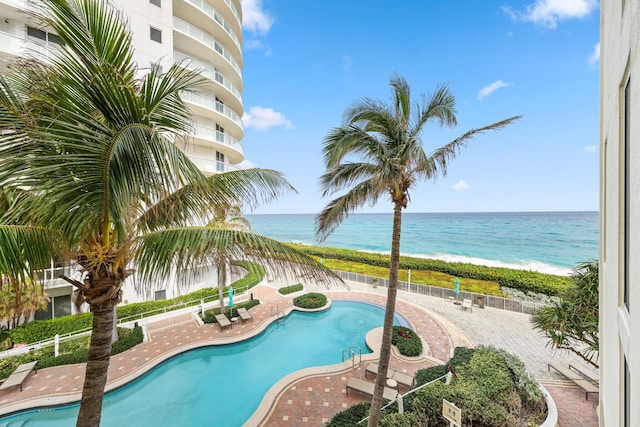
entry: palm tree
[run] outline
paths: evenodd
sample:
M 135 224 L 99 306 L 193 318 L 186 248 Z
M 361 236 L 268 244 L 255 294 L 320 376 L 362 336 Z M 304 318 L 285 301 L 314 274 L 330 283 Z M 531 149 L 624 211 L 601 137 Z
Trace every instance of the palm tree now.
M 402 213 L 410 201 L 410 191 L 416 182 L 434 180 L 440 175 L 446 176 L 448 162 L 478 134 L 490 130 L 499 130 L 517 120 L 519 116 L 509 118 L 481 128 L 471 130 L 428 155 L 424 152 L 421 134 L 426 124 L 436 120 L 441 126 L 456 126 L 455 97 L 446 85 L 439 85 L 430 97 L 423 97 L 421 104 L 411 102 L 409 84 L 401 77 L 394 74 L 390 80 L 392 99 L 390 104 L 367 98 L 363 99 L 346 110 L 342 126 L 331 130 L 323 143 L 323 156 L 326 170 L 320 179 L 323 197 L 350 188 L 347 192 L 333 200 L 316 217 L 316 235 L 320 241 L 324 241 L 349 214 L 366 203 L 373 204 L 386 194 L 393 206 L 393 223 L 389 280 L 378 374 L 373 396 L 368 426 L 377 426 L 380 414 L 383 391 L 389 363 L 393 320 L 397 291 Z
M 533 326 L 549 338 L 548 345 L 559 349 L 570 350 L 596 369 L 599 367 L 598 361 L 599 351 L 599 263 L 597 259 L 577 264 L 571 276 L 573 280 L 572 285 L 562 292 L 560 299 L 547 306 L 537 309 L 531 319 Z
M 214 213 L 214 217 L 208 226 L 214 228 L 237 230 L 251 232 L 251 224 L 246 218 L 242 216 L 242 211 L 239 205 L 226 205 L 220 204 L 213 207 Z M 218 275 L 218 295 L 220 310 L 221 314 L 225 314 L 224 291 L 227 281 L 228 264 L 230 260 L 227 254 L 223 251 L 216 254 L 214 264 L 216 267 Z M 223 174 L 219 174 L 215 178 L 221 178 Z M 235 171 L 225 172 L 234 175 Z
M 0 274 L 19 279 L 31 276 L 63 253 L 72 255 L 83 273 L 82 280 L 62 277 L 77 288 L 93 313 L 92 334 L 77 426 L 99 426 L 109 363 L 115 307 L 121 300 L 121 289 L 135 265 L 140 284 L 166 279 L 174 269 L 187 269 L 211 263 L 214 254 L 223 251 L 236 258 L 258 259 L 284 275 L 293 261 L 311 275 L 332 274 L 312 259 L 279 242 L 243 231 L 205 227 L 216 205 L 254 206 L 294 190 L 281 174 L 272 170 L 252 169 L 218 178 L 205 176 L 173 142 L 183 139 L 191 128 L 191 116 L 179 93 L 199 86 L 199 76 L 176 64 L 163 74 L 155 68 L 142 76 L 132 58 L 131 37 L 118 13 L 106 2 L 95 0 L 46 0 L 35 16 L 56 32 L 64 43 L 49 65 L 30 60 L 8 75 L 0 75 L 0 188 L 27 191 L 29 196 L 12 205 L 5 217 L 11 219 L 0 223 Z

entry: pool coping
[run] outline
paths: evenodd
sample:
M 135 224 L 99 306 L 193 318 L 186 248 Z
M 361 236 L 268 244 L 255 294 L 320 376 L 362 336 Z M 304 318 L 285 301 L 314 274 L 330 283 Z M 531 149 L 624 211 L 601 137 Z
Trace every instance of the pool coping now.
M 238 343 L 252 338 L 264 332 L 270 325 L 280 319 L 273 316 L 263 320 L 256 328 L 243 335 L 232 337 L 225 337 L 181 345 L 165 352 L 119 378 L 107 383 L 105 387 L 105 394 L 126 386 L 140 378 L 159 365 L 179 355 L 199 348 Z M 301 369 L 286 375 L 278 380 L 267 392 L 254 412 L 243 425 L 250 426 L 260 425 L 265 422 L 275 406 L 278 396 L 284 392 L 289 384 L 309 377 L 347 372 L 360 366 L 349 359 L 343 362 L 331 365 L 317 366 Z M 0 417 L 7 417 L 25 411 L 55 408 L 79 403 L 82 396 L 82 391 L 78 392 L 59 394 L 52 393 L 45 396 L 28 399 L 3 406 L 0 410 Z M 372 341 L 371 333 L 383 327 L 378 327 L 368 332 L 364 340 L 372 353 L 361 354 L 360 362 L 379 359 L 379 352 L 380 342 Z M 333 300 L 327 296 L 327 305 L 316 309 L 306 309 L 294 306 L 287 306 L 283 311 L 284 318 L 288 316 L 294 311 L 307 312 L 317 312 L 326 310 L 331 307 Z M 384 308 L 382 305 L 359 300 L 354 298 L 336 298 L 335 301 L 350 301 L 375 305 Z M 411 324 L 407 317 L 397 312 L 402 318 Z M 83 364 L 72 364 L 69 368 Z M 429 358 L 427 355 L 418 358 Z

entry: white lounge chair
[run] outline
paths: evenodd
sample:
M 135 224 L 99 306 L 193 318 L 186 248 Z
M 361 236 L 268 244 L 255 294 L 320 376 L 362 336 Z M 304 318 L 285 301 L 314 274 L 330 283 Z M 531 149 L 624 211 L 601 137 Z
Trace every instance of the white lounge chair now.
M 372 396 L 374 392 L 375 384 L 355 377 L 350 377 L 347 383 L 346 388 L 347 395 L 350 389 L 354 390 L 367 395 Z M 385 387 L 383 393 L 383 398 L 387 400 L 392 400 L 396 399 L 398 395 L 397 391 L 387 387 Z
M 470 311 L 472 311 L 473 303 L 471 299 L 464 299 L 461 307 L 463 311 L 466 309 L 467 309 Z
M 253 317 L 252 316 L 248 311 L 248 310 L 243 307 L 237 309 L 237 312 L 241 319 L 243 323 L 246 321 L 250 320 L 253 321 Z
M 396 379 L 397 383 L 407 387 L 412 388 L 415 382 L 414 377 L 404 373 L 388 368 L 387 373 L 387 379 Z M 365 369 L 365 376 L 366 378 L 370 372 L 374 375 L 377 375 L 379 365 L 376 363 L 368 363 Z
M 221 331 L 226 327 L 228 327 L 232 328 L 232 322 L 223 314 L 219 314 L 215 316 L 216 322 L 220 325 Z
M 4 381 L 0 387 L 0 391 L 1 390 L 7 389 L 15 386 L 19 386 L 22 392 L 22 384 L 32 370 L 38 371 L 35 368 L 37 361 L 34 361 L 18 366 L 10 376 Z

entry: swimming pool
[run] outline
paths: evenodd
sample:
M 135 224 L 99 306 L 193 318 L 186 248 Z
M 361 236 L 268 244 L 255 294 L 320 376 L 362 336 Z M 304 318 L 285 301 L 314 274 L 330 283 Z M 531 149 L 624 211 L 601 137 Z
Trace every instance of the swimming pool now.
M 157 426 L 213 425 L 223 427 L 240 427 L 256 410 L 266 392 L 283 376 L 303 368 L 335 364 L 342 361 L 342 351 L 357 344 L 365 354 L 369 352 L 365 343 L 365 336 L 368 331 L 383 325 L 384 307 L 362 302 L 334 300 L 329 310 L 311 313 L 293 312 L 281 322 L 274 323 L 258 336 L 235 344 L 206 347 L 181 354 L 159 365 L 148 373 L 126 386 L 107 394 L 104 399 L 101 427 L 126 425 Z M 79 406 L 77 404 L 60 408 L 33 410 L 0 419 L 0 426 L 74 426 Z M 396 314 L 395 323 L 406 325 L 406 320 Z

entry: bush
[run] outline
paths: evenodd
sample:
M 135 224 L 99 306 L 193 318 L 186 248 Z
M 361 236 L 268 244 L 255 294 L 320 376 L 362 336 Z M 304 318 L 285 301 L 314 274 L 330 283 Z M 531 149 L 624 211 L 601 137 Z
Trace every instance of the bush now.
M 285 295 L 301 291 L 305 288 L 304 287 L 302 283 L 298 283 L 298 284 L 280 288 L 278 291 L 280 294 Z
M 77 331 L 90 329 L 92 325 L 93 313 L 81 313 L 83 314 L 72 315 L 60 317 L 48 320 L 35 320 L 23 326 L 18 327 L 10 331 L 10 336 L 14 343 L 34 343 L 52 338 L 57 334 L 62 335 Z
M 421 339 L 415 332 L 408 328 L 403 326 L 394 326 L 392 333 L 392 344 L 396 345 L 401 355 L 412 357 L 417 357 L 422 353 L 423 347 Z
M 455 370 L 456 369 L 461 366 L 467 365 L 470 361 L 472 357 L 476 350 L 474 348 L 460 347 L 456 347 L 454 350 L 454 356 L 449 360 L 448 364 L 452 366 Z
M 410 413 L 392 413 L 387 415 L 380 419 L 379 426 L 382 427 L 421 427 L 420 421 L 417 415 Z
M 0 378 L 6 378 L 21 364 L 36 360 L 38 361 L 37 368 L 41 369 L 49 367 L 80 363 L 85 363 L 88 359 L 88 352 L 90 336 L 84 336 L 60 343 L 59 349 L 60 353 L 58 357 L 54 357 L 54 347 L 53 345 L 24 354 L 0 359 Z M 115 355 L 131 348 L 143 341 L 143 333 L 141 327 L 137 327 L 132 330 L 125 328 L 118 328 L 119 340 L 113 344 L 111 354 Z
M 571 285 L 571 279 L 567 277 L 522 270 L 499 267 L 492 267 L 422 258 L 401 256 L 399 268 L 403 270 L 410 269 L 415 271 L 422 270 L 445 273 L 456 277 L 492 281 L 496 282 L 501 286 L 514 288 L 526 293 L 531 292 L 542 293 L 546 295 L 557 295 Z M 352 250 L 302 245 L 292 245 L 296 248 L 310 255 L 326 259 L 335 259 L 389 268 L 390 264 L 389 254 L 371 253 Z
M 425 384 L 443 376 L 447 373 L 447 369 L 445 365 L 439 365 L 427 368 L 418 370 L 415 375 L 416 387 Z
M 314 309 L 322 307 L 327 304 L 327 298 L 324 294 L 316 293 L 309 293 L 296 297 L 293 301 L 294 305 L 301 308 L 308 309 Z
M 357 426 L 359 421 L 363 419 L 369 415 L 370 407 L 370 403 L 364 402 L 352 406 L 349 408 L 336 414 L 325 427 L 350 427 Z

